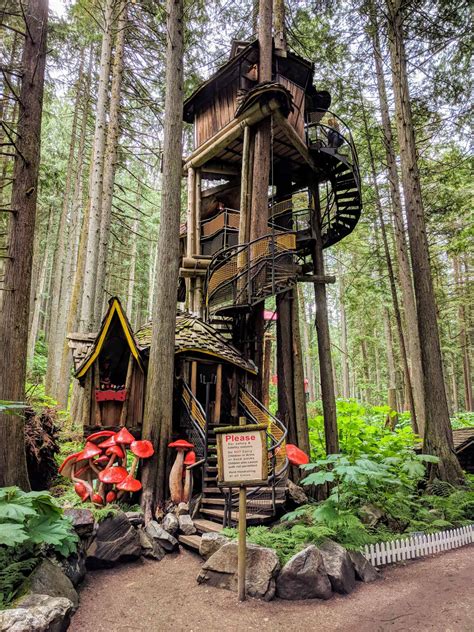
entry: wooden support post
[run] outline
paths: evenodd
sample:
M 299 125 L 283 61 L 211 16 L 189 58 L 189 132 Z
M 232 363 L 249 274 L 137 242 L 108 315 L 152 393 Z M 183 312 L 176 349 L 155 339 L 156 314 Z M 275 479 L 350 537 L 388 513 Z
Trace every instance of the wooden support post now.
M 192 361 L 191 366 L 191 389 L 192 393 L 196 398 L 197 390 L 197 361 Z
M 246 588 L 245 584 L 246 578 L 246 499 L 246 487 L 241 484 L 239 491 L 239 524 L 238 547 L 238 595 L 239 601 L 246 601 Z M 246 425 L 246 417 L 239 417 L 239 425 Z
M 187 257 L 192 257 L 194 253 L 194 243 L 195 233 L 194 229 L 195 221 L 195 211 L 196 189 L 195 183 L 196 181 L 196 172 L 194 168 L 190 167 L 188 170 L 188 193 L 187 216 L 186 250 Z M 194 279 L 190 278 L 189 280 L 186 280 L 186 296 L 188 308 L 192 311 L 194 308 Z
M 316 307 L 316 325 L 318 345 L 320 376 L 323 410 L 326 448 L 327 454 L 339 453 L 335 391 L 332 364 L 330 336 L 327 305 L 326 288 L 324 283 L 315 283 L 314 288 Z M 315 275 L 320 276 L 325 276 L 321 232 L 321 218 L 319 192 L 319 188 L 317 184 L 312 191 L 314 206 L 314 219 L 312 228 L 314 237 L 311 249 Z
M 218 364 L 217 367 L 216 382 L 216 386 L 215 403 L 213 420 L 217 425 L 220 421 L 221 410 L 222 390 L 222 364 Z
M 193 256 L 195 255 L 199 256 L 201 253 L 201 211 L 202 207 L 201 192 L 201 170 L 198 168 L 195 175 L 195 208 L 194 231 L 194 249 Z M 194 304 L 193 311 L 200 316 L 202 316 L 202 307 L 203 301 L 202 290 L 203 284 L 201 278 L 196 278 L 195 283 Z
M 240 203 L 239 230 L 238 244 L 246 243 L 247 239 L 248 231 L 249 203 L 249 184 L 250 175 L 249 171 L 250 153 L 250 129 L 247 125 L 244 129 L 242 160 L 241 182 Z
M 94 377 L 94 388 L 93 397 L 92 401 L 94 402 L 94 410 L 95 424 L 100 426 L 102 423 L 100 404 L 97 400 L 95 396 L 95 392 L 100 390 L 100 378 L 99 363 L 99 359 L 97 358 L 94 363 L 93 367 Z
M 126 424 L 128 414 L 130 398 L 130 392 L 131 388 L 134 365 L 134 356 L 130 353 L 127 371 L 125 384 L 126 398 L 122 405 L 122 408 L 120 418 L 120 426 L 125 426 Z

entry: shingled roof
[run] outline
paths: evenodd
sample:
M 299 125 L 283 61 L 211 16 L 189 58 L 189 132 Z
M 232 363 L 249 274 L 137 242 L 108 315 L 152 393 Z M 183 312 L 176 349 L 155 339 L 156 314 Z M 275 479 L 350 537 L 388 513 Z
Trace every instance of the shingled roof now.
M 466 427 L 453 430 L 453 438 L 454 448 L 456 453 L 462 452 L 465 448 L 474 443 L 474 427 Z
M 213 327 L 195 316 L 179 313 L 177 317 L 176 325 L 175 348 L 175 354 L 190 353 L 200 353 L 218 358 L 256 375 L 257 369 L 253 362 L 246 360 L 237 349 L 233 346 Z M 140 351 L 146 353 L 149 349 L 151 342 L 152 323 L 150 322 L 137 331 L 135 335 Z

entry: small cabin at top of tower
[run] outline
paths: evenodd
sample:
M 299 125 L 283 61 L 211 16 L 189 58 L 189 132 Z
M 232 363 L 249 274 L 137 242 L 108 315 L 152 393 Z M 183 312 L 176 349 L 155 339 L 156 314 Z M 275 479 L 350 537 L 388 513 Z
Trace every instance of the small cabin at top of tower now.
M 249 92 L 259 84 L 258 68 L 259 54 L 258 40 L 251 43 L 233 41 L 230 58 L 210 79 L 199 86 L 184 103 L 184 120 L 189 123 L 194 123 L 194 132 L 195 148 L 199 147 L 214 136 L 234 118 L 236 111 Z M 285 87 L 291 94 L 293 102 L 293 110 L 287 119 L 293 127 L 303 141 L 305 137 L 305 111 L 316 104 L 308 103 L 308 99 L 315 99 L 323 93 L 317 93 L 312 84 L 314 67 L 312 63 L 288 50 L 286 58 L 273 54 L 272 73 L 272 81 Z

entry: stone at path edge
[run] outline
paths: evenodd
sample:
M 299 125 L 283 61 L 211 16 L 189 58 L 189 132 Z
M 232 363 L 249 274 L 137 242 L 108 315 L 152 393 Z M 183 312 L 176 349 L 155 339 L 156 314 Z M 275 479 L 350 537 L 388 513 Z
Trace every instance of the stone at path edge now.
M 321 552 L 313 544 L 306 548 L 295 555 L 287 562 L 281 571 L 277 579 L 277 597 L 288 600 L 315 599 L 329 599 L 332 595 L 331 583 L 325 568 Z
M 342 546 L 335 542 L 328 540 L 322 544 L 319 548 L 323 558 L 325 568 L 330 580 L 332 587 L 334 591 L 343 594 L 348 594 L 355 588 L 355 575 L 354 568 L 348 553 Z

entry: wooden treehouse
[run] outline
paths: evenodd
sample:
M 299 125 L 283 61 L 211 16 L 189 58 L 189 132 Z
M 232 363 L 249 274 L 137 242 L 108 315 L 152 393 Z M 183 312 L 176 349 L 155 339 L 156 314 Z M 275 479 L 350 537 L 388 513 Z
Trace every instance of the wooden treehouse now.
M 328 279 L 321 272 L 322 250 L 338 242 L 353 230 L 361 213 L 360 180 L 356 150 L 348 127 L 329 109 L 330 95 L 313 87 L 313 64 L 289 51 L 282 57 L 273 52 L 271 81 L 259 82 L 259 43 L 234 42 L 229 61 L 191 95 L 184 105 L 184 121 L 194 125 L 195 148 L 183 162 L 188 184 L 187 222 L 181 227 L 181 257 L 178 299 L 185 312 L 178 312 L 175 345 L 175 403 L 172 435 L 192 442 L 198 459 L 194 469 L 195 493 L 202 491 L 201 515 L 208 520 L 232 525 L 237 519 L 238 489 L 217 487 L 216 426 L 234 424 L 244 415 L 248 423 L 266 423 L 268 443 L 268 484 L 248 489 L 248 523 L 255 524 L 274 518 L 283 502 L 290 468 L 286 450 L 287 441 L 309 453 L 306 410 L 297 407 L 298 388 L 304 398 L 303 374 L 299 382 L 293 375 L 295 324 L 285 320 L 283 297 L 289 297 L 298 282 L 326 283 Z M 71 335 L 76 372 L 90 404 L 84 420 L 86 434 L 97 427 L 126 425 L 134 434 L 140 434 L 151 332 L 150 323 L 133 334 L 117 298 L 112 300 L 97 337 Z M 265 331 L 254 324 L 263 318 L 265 299 L 277 300 L 279 419 L 262 404 L 262 349 Z M 257 201 L 258 169 L 262 160 L 267 164 L 269 187 L 265 183 L 263 204 Z M 269 142 L 263 155 L 258 134 L 266 128 Z

